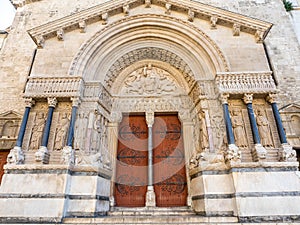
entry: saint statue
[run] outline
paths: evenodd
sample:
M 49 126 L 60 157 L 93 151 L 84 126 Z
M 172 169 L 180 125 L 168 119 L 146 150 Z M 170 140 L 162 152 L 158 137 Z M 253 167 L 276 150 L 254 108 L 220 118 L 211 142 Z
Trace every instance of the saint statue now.
M 261 140 L 261 144 L 264 146 L 269 147 L 273 147 L 273 145 L 270 130 L 269 122 L 265 115 L 263 113 L 259 108 L 257 111 L 257 116 L 256 118 L 259 132 Z
M 66 142 L 69 125 L 69 121 L 67 113 L 64 113 L 62 116 L 61 120 L 59 122 L 58 126 L 56 130 L 56 135 L 54 147 L 54 150 L 60 150 L 65 146 Z
M 247 147 L 247 140 L 245 132 L 243 119 L 240 110 L 236 109 L 235 109 L 233 110 L 233 114 L 231 118 L 233 130 L 236 146 L 241 147 Z
M 39 149 L 42 139 L 43 132 L 45 124 L 45 117 L 43 112 L 39 112 L 36 116 L 34 124 L 32 130 L 30 145 L 30 149 Z

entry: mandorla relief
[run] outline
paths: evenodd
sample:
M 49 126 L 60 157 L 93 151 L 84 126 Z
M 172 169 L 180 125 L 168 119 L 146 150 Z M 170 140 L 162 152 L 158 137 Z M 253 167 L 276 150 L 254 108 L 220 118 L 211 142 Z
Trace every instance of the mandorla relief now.
M 121 95 L 137 95 L 141 96 L 150 95 L 154 96 L 159 95 L 165 95 L 176 92 L 180 89 L 170 74 L 170 73 L 160 68 L 152 66 L 150 63 L 142 68 L 138 69 L 133 72 L 125 79 L 124 84 L 121 90 Z

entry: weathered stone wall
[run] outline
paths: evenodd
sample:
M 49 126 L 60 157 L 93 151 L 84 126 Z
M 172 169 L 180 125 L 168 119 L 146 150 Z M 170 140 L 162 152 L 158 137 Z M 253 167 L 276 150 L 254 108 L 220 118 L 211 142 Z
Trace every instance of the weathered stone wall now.
M 273 23 L 273 26 L 265 41 L 266 48 L 269 56 L 275 79 L 276 79 L 280 90 L 280 106 L 283 106 L 293 102 L 299 101 L 300 91 L 300 68 L 299 64 L 300 52 L 300 46 L 289 17 L 289 13 L 285 11 L 284 7 L 281 0 L 258 0 L 252 1 L 248 0 L 230 1 L 206 0 L 196 0 L 199 2 L 216 6 L 228 10 L 246 15 Z

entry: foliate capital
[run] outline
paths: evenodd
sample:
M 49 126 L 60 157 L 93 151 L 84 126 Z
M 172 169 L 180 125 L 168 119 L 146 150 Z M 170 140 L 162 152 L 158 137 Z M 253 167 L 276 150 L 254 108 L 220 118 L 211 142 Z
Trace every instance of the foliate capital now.
M 81 101 L 82 100 L 78 97 L 71 97 L 72 105 L 72 107 L 78 107 L 80 105 Z
M 243 100 L 245 104 L 248 104 L 252 103 L 253 99 L 253 94 L 244 94 Z
M 271 93 L 266 97 L 266 99 L 267 101 L 272 104 L 272 103 L 276 103 L 278 99 L 278 98 L 277 94 Z
M 152 127 L 152 126 L 154 123 L 154 112 L 152 111 L 147 111 L 146 114 L 146 122 L 148 126 L 148 127 Z
M 48 100 L 48 104 L 50 108 L 51 107 L 55 108 L 57 104 L 58 103 L 56 98 L 54 97 L 50 97 L 46 100 Z
M 25 98 L 25 107 L 27 107 L 31 108 L 35 103 L 35 101 L 31 98 Z
M 224 104 L 228 104 L 228 100 L 230 95 L 227 93 L 223 93 L 222 95 L 221 93 L 220 99 L 223 105 Z

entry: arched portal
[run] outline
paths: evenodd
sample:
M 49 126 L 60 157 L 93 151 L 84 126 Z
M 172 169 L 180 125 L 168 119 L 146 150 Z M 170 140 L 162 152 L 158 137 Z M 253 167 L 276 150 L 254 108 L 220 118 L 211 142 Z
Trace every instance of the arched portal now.
M 89 155 L 99 152 L 102 158 L 113 171 L 111 190 L 112 204 L 119 206 L 183 206 L 191 204 L 188 164 L 194 151 L 201 146 L 198 129 L 201 118 L 197 115 L 203 104 L 203 96 L 208 95 L 202 88 L 206 85 L 213 93 L 216 73 L 229 71 L 229 66 L 222 52 L 208 36 L 190 23 L 167 16 L 150 14 L 129 17 L 111 24 L 96 34 L 84 44 L 75 58 L 69 71 L 70 75 L 82 76 L 84 81 L 83 100 L 79 110 L 78 126 L 84 127 L 75 132 L 75 143 L 82 153 Z M 82 129 L 87 136 L 81 134 Z M 206 130 L 205 138 L 209 136 Z

